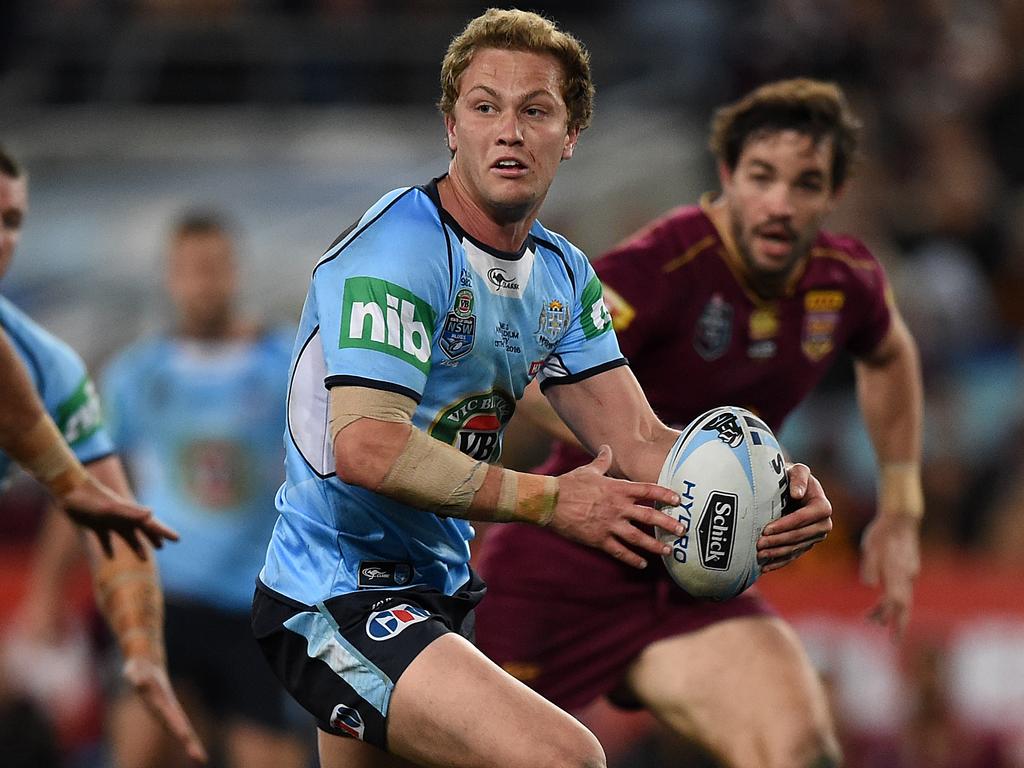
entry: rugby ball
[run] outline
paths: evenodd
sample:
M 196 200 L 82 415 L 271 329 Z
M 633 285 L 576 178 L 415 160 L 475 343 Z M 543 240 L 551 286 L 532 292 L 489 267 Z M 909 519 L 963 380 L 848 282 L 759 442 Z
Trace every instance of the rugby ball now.
M 670 575 L 681 588 L 695 597 L 723 600 L 736 596 L 754 583 L 761 573 L 756 554 L 756 543 L 764 526 L 787 512 L 792 505 L 784 459 L 778 441 L 766 424 L 749 411 L 734 405 L 710 410 L 693 420 L 681 434 L 667 456 L 658 483 L 678 492 L 683 502 L 677 507 L 664 507 L 663 511 L 687 525 L 687 533 L 680 537 L 659 529 L 659 538 L 672 549 L 663 559 Z

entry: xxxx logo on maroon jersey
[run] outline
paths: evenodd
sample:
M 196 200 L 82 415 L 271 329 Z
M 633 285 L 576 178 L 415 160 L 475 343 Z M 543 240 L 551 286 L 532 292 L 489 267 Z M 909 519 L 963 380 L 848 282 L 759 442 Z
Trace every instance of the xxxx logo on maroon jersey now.
M 501 449 L 501 432 L 511 417 L 515 407 L 513 397 L 501 391 L 493 390 L 489 392 L 469 396 L 445 408 L 435 420 L 429 431 L 431 436 L 450 444 L 473 459 L 491 462 L 498 460 Z

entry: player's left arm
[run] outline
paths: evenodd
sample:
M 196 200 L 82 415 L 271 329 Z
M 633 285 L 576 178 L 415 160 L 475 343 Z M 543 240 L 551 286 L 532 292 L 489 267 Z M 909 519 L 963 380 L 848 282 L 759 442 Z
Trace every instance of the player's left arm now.
M 150 711 L 174 737 L 191 760 L 203 764 L 208 760 L 205 750 L 174 692 L 167 673 L 163 634 L 163 596 L 153 556 L 141 560 L 124 540 L 116 537 L 111 540 L 112 556 L 107 556 L 96 537 L 86 536 L 84 540 L 88 550 L 97 604 L 116 638 L 124 659 L 122 673 Z M 109 456 L 87 464 L 87 469 L 96 479 L 125 498 L 132 497 L 122 464 L 116 456 Z
M 545 392 L 555 410 L 589 452 L 596 454 L 602 444 L 611 447 L 613 461 L 610 473 L 635 481 L 656 483 L 669 451 L 681 433 L 668 427 L 654 413 L 631 370 L 626 366 L 620 366 L 573 383 L 548 386 Z M 765 571 L 775 570 L 788 564 L 825 538 L 831 530 L 831 505 L 818 481 L 804 464 L 788 465 L 791 498 L 798 504 L 794 511 L 766 526 L 757 543 L 758 555 Z
M 858 401 L 878 462 L 878 503 L 876 515 L 866 530 L 862 542 L 862 578 L 867 584 L 881 587 L 881 595 L 869 615 L 874 621 L 889 626 L 895 637 L 901 636 L 909 619 L 914 580 L 920 568 L 919 537 L 924 508 L 921 480 L 921 458 L 923 407 L 923 387 L 919 357 L 914 339 L 894 307 L 890 328 L 876 348 L 855 362 Z

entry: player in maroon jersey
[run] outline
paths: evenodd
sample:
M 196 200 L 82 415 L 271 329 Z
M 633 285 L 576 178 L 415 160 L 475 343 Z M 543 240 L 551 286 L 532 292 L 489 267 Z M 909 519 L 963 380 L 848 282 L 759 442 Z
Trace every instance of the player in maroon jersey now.
M 668 213 L 595 262 L 622 348 L 656 413 L 678 427 L 715 405 L 736 404 L 755 410 L 774 430 L 817 383 L 843 348 L 855 356 L 859 401 L 880 465 L 878 513 L 864 537 L 864 577 L 882 591 L 871 615 L 898 635 L 906 625 L 919 558 L 919 525 L 923 511 L 919 466 L 923 395 L 916 347 L 894 304 L 882 267 L 858 240 L 821 231 L 845 184 L 858 128 L 838 87 L 803 79 L 768 84 L 715 113 L 710 144 L 717 158 L 722 192 Z M 673 584 L 661 566 L 638 572 L 538 528 L 512 524 L 489 532 L 479 565 L 490 595 L 478 611 L 479 646 L 501 665 L 564 708 L 576 710 L 604 694 L 620 704 L 645 707 L 678 732 L 701 742 L 730 768 L 828 766 L 839 764 L 839 750 L 821 684 L 793 631 L 767 607 L 754 589 L 724 603 L 696 601 Z M 591 459 L 582 450 L 563 441 L 549 459 L 544 471 L 558 475 Z M 522 410 L 573 442 L 573 437 L 533 396 Z M 766 562 L 765 570 L 783 566 L 787 561 Z

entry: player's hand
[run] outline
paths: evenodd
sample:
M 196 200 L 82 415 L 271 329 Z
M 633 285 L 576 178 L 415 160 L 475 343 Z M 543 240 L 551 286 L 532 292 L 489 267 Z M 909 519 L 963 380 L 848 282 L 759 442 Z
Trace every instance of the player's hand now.
M 670 548 L 636 526 L 642 525 L 659 527 L 676 535 L 684 534 L 687 527 L 649 504 L 657 503 L 668 506 L 676 506 L 681 502 L 678 493 L 654 484 L 633 482 L 605 476 L 612 465 L 612 453 L 609 446 L 603 445 L 593 461 L 559 477 L 559 492 L 558 501 L 549 527 L 568 538 L 602 550 L 619 560 L 637 568 L 644 568 L 648 562 L 633 549 L 641 550 L 660 556 L 670 553 Z
M 780 569 L 808 551 L 815 544 L 825 539 L 832 528 L 831 514 L 832 508 L 819 482 L 811 473 L 808 467 L 802 464 L 787 465 L 790 488 L 790 497 L 797 505 L 796 509 L 765 526 L 757 543 L 758 560 L 762 565 L 762 572 Z
M 140 559 L 145 560 L 147 556 L 143 536 L 156 548 L 161 548 L 165 540 L 178 541 L 178 534 L 153 516 L 152 511 L 121 496 L 89 474 L 86 480 L 61 497 L 59 501 L 74 522 L 93 531 L 97 536 L 107 557 L 113 557 L 111 534 L 119 536 L 126 542 Z
M 901 639 L 909 620 L 914 581 L 920 569 L 920 546 L 919 539 L 920 519 L 909 515 L 895 514 L 879 514 L 868 526 L 862 539 L 861 579 L 866 585 L 882 588 L 877 602 L 869 612 L 867 617 L 883 626 L 888 626 L 894 639 Z
M 205 764 L 209 760 L 206 751 L 176 696 L 170 683 L 164 666 L 144 657 L 132 657 L 125 661 L 123 672 L 125 677 L 150 711 L 182 746 L 190 759 L 197 764 Z

